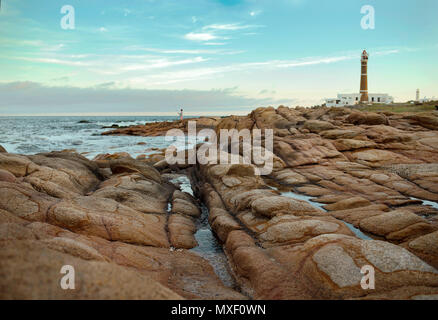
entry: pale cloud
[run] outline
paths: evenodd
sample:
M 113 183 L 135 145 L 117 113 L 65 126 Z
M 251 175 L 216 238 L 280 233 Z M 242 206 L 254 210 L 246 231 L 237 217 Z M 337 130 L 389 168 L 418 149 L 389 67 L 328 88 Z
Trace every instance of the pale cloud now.
M 226 44 L 224 42 L 212 41 L 215 40 L 229 40 L 231 39 L 229 35 L 234 33 L 238 31 L 251 29 L 265 27 L 261 25 L 247 25 L 240 23 L 227 23 L 223 24 L 210 24 L 202 27 L 201 31 L 197 32 L 190 32 L 183 37 L 188 40 L 202 42 L 207 45 L 215 45 L 217 46 Z
M 294 60 L 272 60 L 256 62 L 230 64 L 219 66 L 185 69 L 187 70 L 167 71 L 137 78 L 132 78 L 128 80 L 131 84 L 137 86 L 148 85 L 163 85 L 191 81 L 211 79 L 230 73 L 237 72 L 263 71 L 281 69 L 289 69 L 301 67 L 309 67 L 324 64 L 330 64 L 357 59 L 357 52 L 349 54 L 326 57 L 310 57 Z M 387 50 L 383 51 L 375 51 L 374 56 L 381 56 L 395 54 L 399 52 L 398 50 Z
M 41 58 L 21 57 L 1 57 L 3 58 L 15 60 L 19 60 L 24 61 L 41 63 L 52 64 L 62 65 L 71 66 L 77 66 L 75 67 L 82 66 L 90 66 L 90 64 L 86 62 L 80 61 L 63 60 L 54 58 Z
M 300 59 L 288 61 L 272 61 L 268 62 L 268 66 L 269 65 L 280 68 L 292 68 L 296 67 L 309 66 L 323 64 L 330 64 L 348 60 L 358 59 L 358 55 L 356 51 L 344 55 L 324 57 L 311 57 Z M 372 52 L 372 56 L 385 56 L 399 53 L 401 51 L 398 49 L 392 49 L 386 50 Z
M 41 47 L 45 45 L 45 43 L 41 40 L 19 40 L 6 38 L 0 37 L 0 43 L 2 47 L 5 46 L 22 46 Z
M 229 31 L 233 31 L 246 29 L 255 28 L 261 27 L 262 26 L 252 25 L 243 25 L 239 23 L 233 23 L 229 24 L 214 24 L 203 27 L 204 30 L 212 30 Z
M 253 11 L 252 11 L 248 14 L 252 17 L 255 17 L 261 14 L 262 12 L 262 10 L 255 10 Z
M 17 57 L 0 56 L 0 58 L 73 67 L 76 74 L 74 79 L 70 79 L 70 83 L 79 86 L 88 87 L 93 86 L 97 83 L 115 81 L 115 87 L 122 88 L 127 86 L 140 89 L 154 87 L 158 88 L 173 84 L 223 78 L 227 76 L 232 79 L 234 73 L 243 72 L 252 77 L 257 77 L 267 72 L 273 72 L 295 68 L 308 68 L 323 64 L 332 64 L 350 60 L 358 59 L 358 52 L 354 51 L 336 55 L 323 57 L 309 57 L 292 60 L 272 60 L 249 62 L 219 64 L 211 58 L 198 55 L 191 57 L 181 58 L 177 56 L 161 56 L 157 53 L 194 54 L 204 52 L 204 50 L 165 50 L 149 48 L 143 49 L 153 51 L 154 55 L 115 55 L 111 54 L 105 55 L 88 54 L 78 55 L 67 55 L 54 52 L 49 55 L 32 57 L 23 56 Z M 400 49 L 372 50 L 372 56 L 385 56 L 399 53 Z M 47 82 L 58 85 L 53 79 L 59 76 L 52 72 Z M 65 73 L 73 71 L 66 69 Z
M 170 59 L 166 57 L 143 55 L 69 55 L 57 54 L 54 52 L 46 57 L 18 57 L 0 56 L 0 58 L 13 60 L 17 60 L 30 62 L 77 67 L 87 67 L 87 71 L 103 75 L 116 75 L 133 71 L 142 71 L 156 69 L 173 67 L 190 64 L 202 63 L 210 60 L 201 56 L 185 59 Z M 88 73 L 87 77 L 91 76 Z
M 221 42 L 206 42 L 208 43 L 204 43 L 204 45 L 215 46 L 222 46 L 226 44 L 227 43 Z
M 121 68 L 122 71 L 133 71 L 153 69 L 161 68 L 165 68 L 175 66 L 190 64 L 198 63 L 207 61 L 209 60 L 202 57 L 195 57 L 197 58 L 172 61 L 167 59 L 160 59 L 145 61 L 144 63 L 138 64 L 128 65 L 124 67 Z
M 59 44 L 51 46 L 47 46 L 43 49 L 46 51 L 59 51 L 63 49 L 64 47 L 65 49 L 65 44 Z
M 131 46 L 124 48 L 124 50 L 131 51 L 143 51 L 155 53 L 166 54 L 177 54 L 198 55 L 202 54 L 219 55 L 231 55 L 244 53 L 246 51 L 240 50 L 229 50 L 219 49 L 215 50 L 211 49 L 169 49 L 151 48 L 135 46 Z
M 306 66 L 322 64 L 329 64 L 352 59 L 357 58 L 357 55 L 353 56 L 344 56 L 332 57 L 322 58 L 310 59 L 291 61 L 274 61 L 269 64 L 271 64 L 276 67 L 281 68 L 291 68 L 295 67 Z
M 71 86 L 59 87 L 49 87 L 35 82 L 17 82 L 13 83 L 0 83 L 0 94 L 2 98 L 0 102 L 0 111 L 1 115 L 12 114 L 45 114 L 53 112 L 69 112 L 73 110 L 77 113 L 101 112 L 106 114 L 122 110 L 131 114 L 137 112 L 148 112 L 156 114 L 160 112 L 175 112 L 177 105 L 182 105 L 187 113 L 194 112 L 204 113 L 213 110 L 216 115 L 229 113 L 229 110 L 241 110 L 247 113 L 256 106 L 273 104 L 275 105 L 293 103 L 294 99 L 282 100 L 275 100 L 271 98 L 252 98 L 236 91 L 236 88 L 226 89 L 198 90 L 168 90 L 122 89 L 112 89 L 115 83 L 111 82 L 101 83 L 92 88 L 79 88 Z M 93 106 L 92 111 L 89 106 Z M 62 105 L 63 109 L 58 108 Z
M 184 36 L 185 39 L 193 41 L 210 41 L 212 40 L 219 39 L 221 38 L 211 33 L 205 32 L 200 33 L 190 32 Z

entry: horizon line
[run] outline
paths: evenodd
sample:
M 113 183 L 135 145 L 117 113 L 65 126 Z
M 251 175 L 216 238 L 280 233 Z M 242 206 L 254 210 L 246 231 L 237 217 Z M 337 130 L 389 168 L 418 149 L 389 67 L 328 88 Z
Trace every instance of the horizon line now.
M 111 112 L 107 113 L 101 112 L 95 112 L 91 113 L 42 113 L 20 114 L 0 114 L 0 117 L 56 117 L 65 116 L 74 117 L 111 116 L 121 116 L 125 117 L 132 116 L 158 116 L 179 117 L 177 112 Z M 235 115 L 247 115 L 251 112 L 245 111 L 237 111 L 233 112 L 192 112 L 184 114 L 185 117 L 200 117 L 204 116 L 209 117 L 217 117 Z

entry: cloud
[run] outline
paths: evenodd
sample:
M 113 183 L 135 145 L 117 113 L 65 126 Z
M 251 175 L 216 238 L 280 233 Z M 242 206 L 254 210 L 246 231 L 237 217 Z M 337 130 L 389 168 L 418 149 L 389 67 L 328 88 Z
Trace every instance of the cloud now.
M 115 86 L 116 84 L 117 83 L 113 81 L 111 82 L 102 83 L 97 85 L 96 84 L 96 88 L 110 88 Z
M 90 64 L 86 62 L 81 61 L 77 61 L 65 60 L 54 58 L 41 58 L 21 57 L 1 57 L 4 58 L 15 60 L 19 60 L 33 62 L 49 64 L 54 64 L 70 66 L 77 66 L 75 67 L 82 66 L 90 66 Z
M 221 38 L 211 33 L 207 33 L 207 32 L 200 33 L 190 32 L 184 36 L 185 39 L 193 41 L 209 41 L 217 39 L 219 39 Z
M 190 64 L 194 64 L 206 62 L 210 59 L 199 56 L 191 58 L 181 59 L 147 55 L 67 55 L 52 53 L 43 57 L 26 57 L 0 56 L 0 58 L 8 59 L 53 65 L 61 65 L 73 67 L 83 67 L 83 71 L 106 75 L 119 75 L 127 72 L 151 70 L 167 68 Z M 91 76 L 88 73 L 87 77 Z
M 163 68 L 182 65 L 189 64 L 198 63 L 207 61 L 209 60 L 202 57 L 196 57 L 196 58 L 180 60 L 175 61 L 171 61 L 167 59 L 162 59 L 150 60 L 144 63 L 138 64 L 128 65 L 124 67 L 121 68 L 122 71 L 128 71 L 143 70 L 152 69 Z
M 246 51 L 238 50 L 226 50 L 222 49 L 218 50 L 206 49 L 168 49 L 152 48 L 148 48 L 137 46 L 130 46 L 125 48 L 125 50 L 130 51 L 143 51 L 155 53 L 166 54 L 177 54 L 198 55 L 202 54 L 221 55 L 231 55 L 244 53 Z
M 209 42 L 205 43 L 205 45 L 214 46 L 222 46 L 226 44 L 227 43 L 221 42 Z
M 275 90 L 271 90 L 266 89 L 262 90 L 259 93 L 259 95 L 275 95 L 277 92 Z
M 154 113 L 161 112 L 175 112 L 177 106 L 183 106 L 187 112 L 212 113 L 212 109 L 218 114 L 230 112 L 226 110 L 250 110 L 256 106 L 267 105 L 278 105 L 284 103 L 293 103 L 294 99 L 278 101 L 268 98 L 251 98 L 237 92 L 237 88 L 208 90 L 209 91 L 193 90 L 166 90 L 122 89 L 109 89 L 114 83 L 104 83 L 93 88 L 61 87 L 50 87 L 32 82 L 17 82 L 13 83 L 0 83 L 0 94 L 3 98 L 0 102 L 0 114 L 29 114 L 60 113 L 94 113 L 103 112 L 107 113 L 122 112 L 150 112 Z
M 218 46 L 223 45 L 226 43 L 216 41 L 212 42 L 214 40 L 227 40 L 231 39 L 230 35 L 238 31 L 251 29 L 265 27 L 261 25 L 247 25 L 240 23 L 224 23 L 222 24 L 210 24 L 203 27 L 200 31 L 192 32 L 185 34 L 184 38 L 187 40 L 202 42 L 207 45 L 214 45 Z
M 296 68 L 311 67 L 324 64 L 332 64 L 350 60 L 358 59 L 358 50 L 331 56 L 321 57 L 308 57 L 291 60 L 271 60 L 251 62 L 225 63 L 219 64 L 216 59 L 199 55 L 179 57 L 154 55 L 117 55 L 113 54 L 75 55 L 69 55 L 54 53 L 41 57 L 18 57 L 0 56 L 0 58 L 32 62 L 42 64 L 62 65 L 73 68 L 76 73 L 73 84 L 83 87 L 88 86 L 93 86 L 97 83 L 115 81 L 117 88 L 128 86 L 139 88 L 161 87 L 170 84 L 198 81 L 228 76 L 232 77 L 233 73 L 242 72 L 251 76 L 258 76 L 266 72 Z M 155 53 L 165 53 L 193 54 L 205 52 L 209 50 L 167 50 L 144 48 Z M 400 49 L 372 50 L 373 57 L 386 56 L 399 53 Z M 52 72 L 46 83 L 56 84 L 55 78 L 61 77 L 56 73 Z M 222 54 L 232 54 L 232 51 L 216 49 L 210 51 Z M 64 74 L 74 71 L 66 68 Z M 44 65 L 33 67 L 44 68 Z
M 71 79 L 67 76 L 62 76 L 64 77 L 52 78 L 51 81 L 60 82 L 65 82 L 70 80 Z
M 275 62 L 275 61 L 271 62 L 271 64 L 277 67 L 282 68 L 290 68 L 304 66 L 323 64 L 329 64 L 338 62 L 352 59 L 357 58 L 357 54 L 353 56 L 346 56 L 330 57 L 322 58 L 308 59 L 292 61 L 279 61 Z
M 261 27 L 262 26 L 250 25 L 243 25 L 240 23 L 232 23 L 230 24 L 216 24 L 208 25 L 203 27 L 204 30 L 212 30 L 231 31 L 242 30 L 246 29 L 255 28 Z
M 14 46 L 12 47 L 21 46 L 42 47 L 45 45 L 43 41 L 41 40 L 19 40 L 1 37 L 0 38 L 0 42 L 2 47 L 5 46 Z
M 208 67 L 192 68 L 183 70 L 171 71 L 167 71 L 137 78 L 131 78 L 131 84 L 138 86 L 150 84 L 157 85 L 162 85 L 190 81 L 216 78 L 221 75 L 229 73 L 239 72 L 262 71 L 284 69 L 288 69 L 314 66 L 322 64 L 331 64 L 351 60 L 358 59 L 358 52 L 351 53 L 342 55 L 325 57 L 310 57 L 293 60 L 272 60 L 247 63 L 239 63 Z M 396 54 L 399 50 L 387 50 L 383 51 L 375 51 L 374 56 L 383 56 L 392 54 Z

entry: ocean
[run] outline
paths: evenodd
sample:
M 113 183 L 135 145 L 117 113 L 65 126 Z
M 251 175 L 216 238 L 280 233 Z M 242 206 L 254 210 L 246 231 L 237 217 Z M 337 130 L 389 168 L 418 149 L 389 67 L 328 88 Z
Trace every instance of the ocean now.
M 109 127 L 113 125 L 128 126 L 156 122 L 176 120 L 176 117 L 168 116 L 95 116 L 91 117 L 64 116 L 60 117 L 0 117 L 0 144 L 10 153 L 16 153 L 25 155 L 72 149 L 92 160 L 97 154 L 127 152 L 134 158 L 142 154 L 150 154 L 155 153 L 154 148 L 162 149 L 174 144 L 170 141 L 165 141 L 164 137 L 105 136 L 100 134 L 111 129 L 103 129 L 103 127 Z

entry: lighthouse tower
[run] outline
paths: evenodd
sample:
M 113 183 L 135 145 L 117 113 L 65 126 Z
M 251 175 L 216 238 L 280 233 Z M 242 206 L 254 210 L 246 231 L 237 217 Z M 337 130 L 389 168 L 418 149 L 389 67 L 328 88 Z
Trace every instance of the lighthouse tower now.
M 369 102 L 368 91 L 368 83 L 367 72 L 368 60 L 369 56 L 365 49 L 362 54 L 361 63 L 361 75 L 360 96 L 360 102 L 363 103 L 367 103 Z

